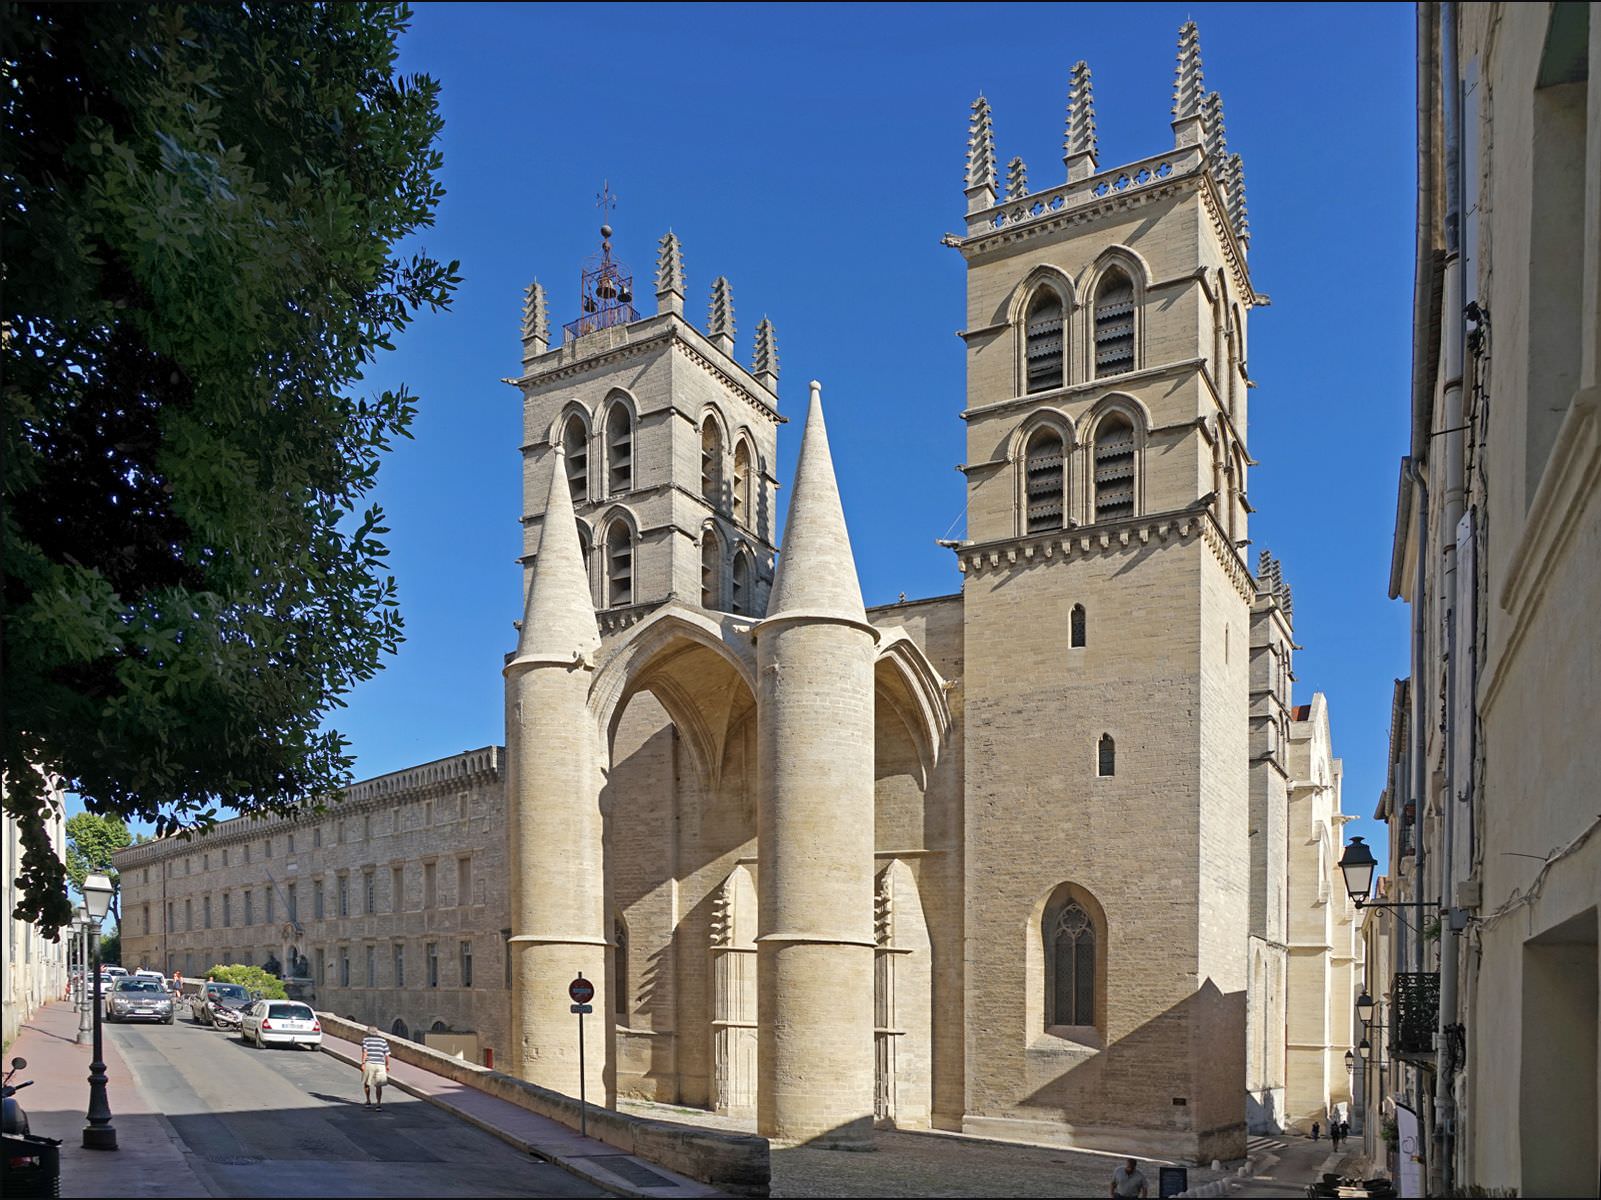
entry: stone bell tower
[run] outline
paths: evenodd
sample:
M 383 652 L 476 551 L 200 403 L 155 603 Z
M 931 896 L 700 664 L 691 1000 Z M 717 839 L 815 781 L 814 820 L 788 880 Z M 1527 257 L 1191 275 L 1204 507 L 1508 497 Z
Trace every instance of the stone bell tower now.
M 1005 1133 L 1068 1129 L 1088 1143 L 1206 1160 L 1243 1154 L 1246 1124 L 1244 1076 L 1250 873 L 1248 731 L 1253 584 L 1241 552 L 1247 540 L 1245 315 L 1261 301 L 1250 284 L 1241 161 L 1226 152 L 1221 98 L 1203 88 L 1197 29 L 1181 30 L 1169 146 L 1121 166 L 1101 167 L 1089 68 L 1081 61 L 1069 74 L 1062 182 L 1036 186 L 1015 157 L 1001 192 L 992 113 L 984 97 L 973 104 L 965 185 L 966 233 L 953 243 L 966 261 L 968 539 L 956 548 L 965 579 L 967 928 L 1025 930 L 1023 986 L 1018 985 L 1018 946 L 1008 939 L 971 939 L 967 975 L 967 1129 Z

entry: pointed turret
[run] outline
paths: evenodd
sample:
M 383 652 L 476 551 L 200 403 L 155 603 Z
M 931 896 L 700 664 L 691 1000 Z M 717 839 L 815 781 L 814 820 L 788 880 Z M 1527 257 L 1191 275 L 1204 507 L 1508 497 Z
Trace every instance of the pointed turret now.
M 779 358 L 776 347 L 776 336 L 772 322 L 764 316 L 756 329 L 752 374 L 768 391 L 776 394 L 779 376 Z
M 658 302 L 658 313 L 671 312 L 682 316 L 684 301 L 684 271 L 680 244 L 674 233 L 670 231 L 660 239 L 659 245 L 656 280 L 656 295 Z
M 1226 130 L 1221 95 L 1214 91 L 1206 94 L 1201 104 L 1202 142 L 1203 149 L 1214 172 L 1219 171 L 1227 156 Z
M 1201 140 L 1201 109 L 1204 92 L 1204 83 L 1197 25 L 1192 21 L 1187 21 L 1180 29 L 1172 111 L 1175 145 L 1179 147 L 1198 144 Z
M 768 606 L 768 620 L 783 615 L 821 615 L 860 623 L 865 621 L 863 602 L 836 481 L 820 399 L 821 384 L 813 380 L 807 418 L 786 523 L 777 573 Z
M 526 290 L 522 318 L 523 359 L 527 362 L 547 351 L 549 343 L 549 326 L 548 305 L 544 288 L 536 278 Z
M 1085 178 L 1095 173 L 1097 141 L 1091 73 L 1086 61 L 1080 60 L 1072 68 L 1068 98 L 1064 139 L 1064 161 L 1069 182 Z
M 1026 165 L 1021 157 L 1015 157 L 1008 163 L 1008 177 L 1006 191 L 1007 200 L 1017 200 L 1026 197 L 1029 191 Z
M 712 287 L 708 320 L 708 335 L 723 353 L 731 357 L 733 353 L 735 340 L 735 325 L 731 286 L 725 276 L 718 276 Z
M 540 546 L 531 574 L 517 653 L 507 670 L 526 664 L 552 664 L 569 665 L 587 660 L 601 645 L 566 474 L 564 456 L 559 449 L 554 453 L 551 485 L 543 519 Z
M 1236 153 L 1229 157 L 1227 164 L 1225 194 L 1227 198 L 1229 220 L 1237 238 L 1243 247 L 1248 249 L 1251 237 L 1247 210 L 1242 156 Z
M 968 213 L 994 206 L 997 182 L 994 140 L 990 109 L 986 98 L 980 95 L 972 105 L 967 153 L 965 190 L 968 200 Z

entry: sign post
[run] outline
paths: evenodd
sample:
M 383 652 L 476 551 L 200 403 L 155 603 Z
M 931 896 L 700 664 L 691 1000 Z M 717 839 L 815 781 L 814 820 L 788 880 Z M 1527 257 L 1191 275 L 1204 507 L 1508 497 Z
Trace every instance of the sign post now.
M 578 1016 L 578 1052 L 579 1068 L 580 1130 L 581 1136 L 587 1136 L 587 1113 L 584 1026 L 584 1015 L 593 1011 L 591 1001 L 595 993 L 594 985 L 580 974 L 569 985 L 569 996 L 573 1002 L 569 1010 Z

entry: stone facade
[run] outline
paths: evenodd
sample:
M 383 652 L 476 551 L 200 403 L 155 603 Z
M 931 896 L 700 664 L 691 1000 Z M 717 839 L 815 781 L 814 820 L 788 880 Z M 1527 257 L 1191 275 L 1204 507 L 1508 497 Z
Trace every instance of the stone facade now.
M 215 963 L 277 964 L 285 975 L 295 974 L 294 959 L 304 958 L 310 998 L 319 1006 L 421 1041 L 426 1033 L 468 1035 L 448 1043 L 482 1062 L 485 1053 L 509 1046 L 505 945 L 508 918 L 506 825 L 500 748 L 488 747 L 353 784 L 341 802 L 285 819 L 232 818 L 187 843 L 170 838 L 124 849 L 115 858 L 122 879 L 123 963 L 130 971 L 142 965 L 196 979 Z
M 1406 732 L 1391 748 L 1398 767 L 1389 805 L 1394 895 L 1419 905 L 1411 922 L 1431 930 L 1421 941 L 1399 924 L 1393 941 L 1398 993 L 1427 1003 L 1437 985 L 1439 1012 L 1430 1036 L 1396 1048 L 1388 1102 L 1408 1104 L 1423 1116 L 1430 1193 L 1512 1188 L 1522 1195 L 1595 1195 L 1601 1172 L 1601 973 L 1597 953 L 1601 906 L 1601 825 L 1595 801 L 1596 748 L 1601 735 L 1601 649 L 1594 606 L 1601 584 L 1601 42 L 1601 5 L 1566 4 L 1419 6 L 1419 217 L 1411 446 L 1400 481 L 1390 593 L 1411 604 L 1414 628 Z
M 3 871 L 4 921 L 0 922 L 4 943 L 4 981 L 0 988 L 0 1008 L 3 1012 L 3 1037 L 7 1046 L 36 1009 L 46 1001 L 60 998 L 65 992 L 67 976 L 67 934 L 54 941 L 43 938 L 34 926 L 13 916 L 18 899 L 22 848 L 19 825 L 10 815 L 0 816 L 0 845 L 3 849 Z M 47 823 L 48 835 L 58 857 L 64 858 L 66 848 L 64 798 L 58 785 L 52 790 L 57 812 Z

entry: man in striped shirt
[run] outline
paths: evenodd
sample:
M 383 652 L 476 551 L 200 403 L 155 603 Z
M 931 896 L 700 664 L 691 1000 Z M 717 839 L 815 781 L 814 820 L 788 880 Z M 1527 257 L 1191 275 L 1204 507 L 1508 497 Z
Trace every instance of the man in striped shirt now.
M 378 1032 L 375 1026 L 369 1025 L 362 1043 L 362 1080 L 366 1102 L 364 1106 L 380 1112 L 382 1107 L 382 1091 L 388 1080 L 387 1074 L 390 1052 L 389 1042 Z M 376 1089 L 376 1104 L 372 1103 Z

